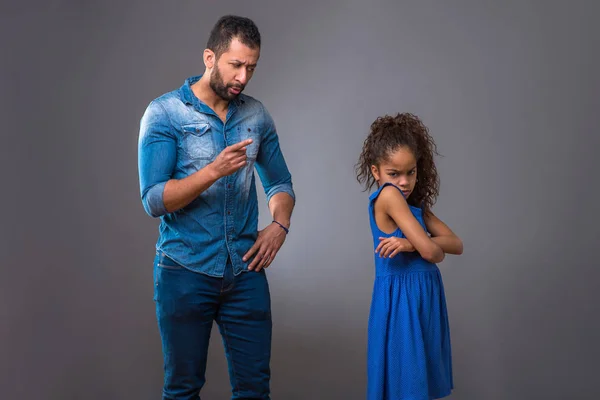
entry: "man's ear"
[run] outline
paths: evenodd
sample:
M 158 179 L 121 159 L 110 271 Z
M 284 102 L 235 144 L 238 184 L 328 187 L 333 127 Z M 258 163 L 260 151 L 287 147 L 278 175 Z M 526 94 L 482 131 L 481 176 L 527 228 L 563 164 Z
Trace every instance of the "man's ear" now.
M 209 49 L 205 49 L 203 54 L 203 58 L 204 64 L 207 69 L 213 69 L 216 62 L 216 57 L 215 53 L 211 50 Z

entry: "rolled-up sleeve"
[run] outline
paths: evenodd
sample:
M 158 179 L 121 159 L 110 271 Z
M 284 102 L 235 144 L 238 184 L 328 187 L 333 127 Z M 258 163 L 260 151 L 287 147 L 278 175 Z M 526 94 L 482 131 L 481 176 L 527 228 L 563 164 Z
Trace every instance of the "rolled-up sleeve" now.
M 266 109 L 264 109 L 265 123 L 266 128 L 260 146 L 256 163 L 256 168 L 264 189 L 268 203 L 275 194 L 283 192 L 288 193 L 295 202 L 296 198 L 293 188 L 292 177 L 289 171 L 280 147 L 279 141 L 274 121 Z
M 170 120 L 163 106 L 155 100 L 147 108 L 141 119 L 138 146 L 138 168 L 140 188 L 142 202 L 145 212 L 152 217 L 159 217 L 167 213 L 163 199 L 164 188 L 167 181 L 171 179 L 176 164 L 177 148 L 176 138 L 171 130 Z

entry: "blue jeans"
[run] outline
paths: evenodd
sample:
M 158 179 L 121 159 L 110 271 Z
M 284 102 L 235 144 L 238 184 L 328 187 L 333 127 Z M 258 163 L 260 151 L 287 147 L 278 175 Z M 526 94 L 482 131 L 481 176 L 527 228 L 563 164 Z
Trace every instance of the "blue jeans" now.
M 270 399 L 270 360 L 272 329 L 270 295 L 265 272 L 243 272 L 234 277 L 232 265 L 228 259 L 223 278 L 215 278 L 183 268 L 159 251 L 154 260 L 154 295 L 158 325 L 161 337 L 165 371 L 163 393 L 163 400 L 197 400 L 204 383 L 209 341 L 213 321 L 217 322 L 223 341 L 229 368 L 229 375 L 232 388 L 232 399 Z

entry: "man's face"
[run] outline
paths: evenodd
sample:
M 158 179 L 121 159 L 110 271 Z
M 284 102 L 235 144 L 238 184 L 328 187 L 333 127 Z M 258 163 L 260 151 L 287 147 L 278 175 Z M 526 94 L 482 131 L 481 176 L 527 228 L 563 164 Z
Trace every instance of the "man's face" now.
M 224 100 L 229 101 L 233 100 L 238 97 L 252 77 L 260 55 L 260 48 L 253 49 L 240 42 L 237 38 L 233 38 L 227 51 L 223 53 L 214 63 L 211 73 L 210 80 L 210 86 L 215 93 Z

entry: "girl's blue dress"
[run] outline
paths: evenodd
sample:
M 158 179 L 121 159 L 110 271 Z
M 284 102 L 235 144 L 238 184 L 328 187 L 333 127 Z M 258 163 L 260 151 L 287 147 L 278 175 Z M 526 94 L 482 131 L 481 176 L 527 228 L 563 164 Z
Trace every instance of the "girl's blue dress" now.
M 450 335 L 444 290 L 441 275 L 437 265 L 426 261 L 416 251 L 411 253 L 402 252 L 392 258 L 383 258 L 375 254 L 375 275 L 368 329 L 368 379 L 367 400 L 425 400 L 436 399 L 448 396 L 453 388 Z M 371 227 L 375 249 L 380 242 L 379 237 L 405 237 L 399 228 L 391 234 L 382 233 L 375 221 L 374 204 L 383 187 L 393 184 L 386 183 L 370 196 L 369 209 Z M 410 206 L 413 214 L 426 230 L 421 208 Z

